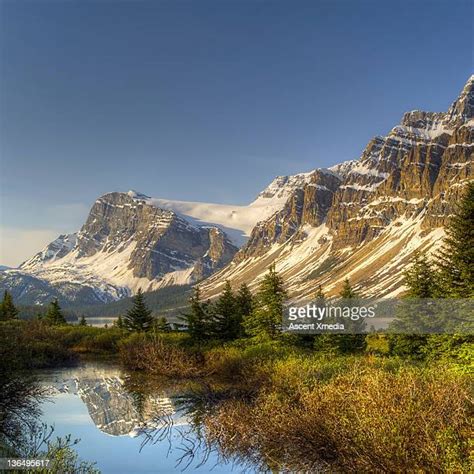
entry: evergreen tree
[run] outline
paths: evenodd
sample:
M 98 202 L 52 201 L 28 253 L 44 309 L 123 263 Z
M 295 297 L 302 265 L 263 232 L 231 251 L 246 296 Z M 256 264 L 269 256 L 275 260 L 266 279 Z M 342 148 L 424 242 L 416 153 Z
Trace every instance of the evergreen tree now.
M 213 308 L 214 326 L 214 331 L 217 338 L 225 340 L 232 340 L 238 338 L 241 334 L 242 315 L 239 308 L 237 299 L 232 290 L 231 283 L 227 280 L 225 283 L 224 289 Z
M 248 287 L 244 282 L 240 287 L 236 296 L 236 301 L 238 309 L 242 319 L 246 317 L 251 314 L 253 307 L 253 297 Z
M 444 241 L 444 245 L 438 255 L 437 262 L 441 275 L 441 279 L 444 292 L 448 297 L 466 298 L 470 298 L 474 297 L 474 183 L 472 180 L 468 185 L 464 196 L 457 208 L 446 229 L 447 236 Z
M 47 312 L 45 316 L 45 320 L 50 324 L 55 325 L 63 325 L 67 323 L 65 318 L 63 314 L 57 298 L 56 297 L 49 305 Z
M 79 326 L 87 326 L 87 322 L 85 317 L 86 316 L 82 315 L 80 320 L 79 322 Z
M 287 297 L 282 278 L 276 271 L 274 265 L 272 265 L 262 281 L 257 295 L 254 307 L 250 315 L 245 318 L 243 323 L 246 333 L 252 336 L 265 339 L 276 339 L 281 333 L 281 329 L 283 313 L 284 303 Z
M 124 329 L 125 328 L 122 316 L 120 314 L 117 319 L 114 322 L 114 326 L 120 329 Z
M 416 300 L 430 299 L 438 297 L 441 293 L 439 282 L 439 276 L 433 266 L 424 254 L 415 253 L 412 266 L 404 272 L 405 282 L 407 289 L 405 297 L 406 302 L 402 301 L 397 309 L 396 317 L 390 325 L 391 333 L 388 338 L 390 350 L 394 355 L 416 358 L 422 358 L 429 336 L 423 333 L 424 328 L 429 333 L 430 320 L 434 318 L 425 302 Z
M 162 317 L 156 319 L 155 323 L 154 324 L 154 329 L 159 332 L 170 332 L 171 330 L 171 326 L 168 321 L 166 317 L 162 316 Z
M 133 299 L 133 305 L 131 309 L 129 309 L 123 319 L 123 323 L 125 328 L 130 331 L 147 331 L 151 328 L 153 321 L 152 313 L 147 306 L 141 288 L 139 288 L 136 294 Z
M 352 288 L 350 282 L 348 278 L 347 277 L 344 281 L 343 287 L 339 295 L 342 299 L 352 299 L 357 297 L 357 295 Z
M 326 301 L 326 298 L 321 285 L 318 285 L 318 289 L 315 295 L 315 304 L 319 305 L 317 306 L 321 306 L 325 305 Z
M 315 334 L 313 340 L 313 346 L 316 350 L 320 351 L 329 352 L 334 352 L 334 348 L 336 347 L 334 340 L 335 335 L 327 334 L 321 333 L 323 334 Z M 320 284 L 316 293 L 315 292 L 314 304 L 319 308 L 325 307 L 327 302 L 326 301 L 326 297 Z M 308 342 L 308 338 L 303 338 L 304 342 Z
M 360 318 L 356 320 L 349 318 L 345 318 L 344 324 L 345 330 L 351 332 L 348 334 L 344 334 L 338 335 L 339 351 L 343 353 L 354 352 L 359 352 L 365 350 L 366 346 L 366 335 L 364 332 L 366 328 L 366 322 L 365 318 Z M 358 294 L 353 289 L 348 278 L 346 278 L 342 289 L 339 296 L 340 296 L 345 306 L 352 307 L 351 300 L 358 298 Z
M 421 255 L 419 252 L 415 253 L 412 266 L 408 270 L 404 272 L 405 284 L 408 289 L 406 295 L 407 298 L 435 298 L 439 296 L 441 292 L 439 284 L 439 279 L 436 271 L 425 255 Z
M 340 323 L 344 323 L 344 328 L 347 333 L 339 334 L 324 333 L 320 334 L 315 337 L 314 346 L 316 350 L 332 353 L 346 353 L 359 352 L 364 350 L 366 346 L 366 336 L 364 332 L 366 328 L 366 324 L 365 319 L 361 318 L 357 320 L 353 320 L 349 318 L 344 318 L 342 322 L 340 318 L 325 318 L 325 322 L 329 324 Z M 351 286 L 350 281 L 346 278 L 344 281 L 343 286 L 339 294 L 341 299 L 336 303 L 349 308 L 353 306 L 352 300 L 356 299 L 358 296 Z M 326 302 L 324 295 L 320 289 L 317 294 L 317 299 L 320 299 L 320 304 L 324 306 Z
M 311 348 L 312 347 L 318 350 L 322 350 L 325 349 L 324 345 L 324 341 L 327 335 L 323 334 L 302 334 L 298 336 L 299 341 L 303 347 Z M 318 285 L 318 288 L 314 296 L 313 304 L 318 308 L 326 307 L 326 299 L 321 285 Z
M 13 302 L 13 299 L 10 293 L 5 289 L 3 299 L 0 305 L 0 320 L 5 320 L 16 319 L 19 313 Z
M 201 299 L 200 291 L 199 287 L 195 287 L 194 292 L 190 300 L 190 304 L 189 313 L 183 314 L 180 319 L 184 321 L 191 338 L 199 342 L 209 339 L 212 334 L 212 316 L 209 302 L 203 303 Z

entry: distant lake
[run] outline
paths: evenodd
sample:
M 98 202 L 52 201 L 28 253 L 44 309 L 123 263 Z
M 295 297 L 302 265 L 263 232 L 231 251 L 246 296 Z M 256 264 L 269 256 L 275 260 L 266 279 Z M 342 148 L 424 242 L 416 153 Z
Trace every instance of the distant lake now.
M 110 327 L 114 322 L 117 318 L 115 317 L 86 317 L 86 320 L 87 324 L 92 326 L 99 327 L 103 327 L 107 324 Z
M 196 416 L 191 423 L 192 414 L 181 385 L 168 382 L 151 381 L 143 376 L 137 380 L 114 365 L 88 362 L 77 367 L 57 370 L 39 371 L 41 383 L 49 388 L 51 393 L 50 399 L 42 403 L 43 422 L 55 427 L 54 436 L 64 436 L 71 434 L 73 439 L 80 438 L 80 443 L 74 447 L 83 460 L 97 462 L 96 467 L 106 474 L 131 473 L 163 473 L 180 472 L 219 473 L 242 472 L 236 464 L 223 462 L 215 452 L 209 452 L 201 448 L 196 432 Z M 252 472 L 246 466 L 245 472 Z M 192 456 L 189 450 L 192 446 Z

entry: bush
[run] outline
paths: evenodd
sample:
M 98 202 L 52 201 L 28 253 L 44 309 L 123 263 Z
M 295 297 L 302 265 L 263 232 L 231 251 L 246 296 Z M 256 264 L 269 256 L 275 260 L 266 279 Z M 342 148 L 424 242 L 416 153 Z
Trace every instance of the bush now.
M 175 342 L 170 344 L 170 338 L 157 334 L 148 335 L 143 333 L 133 333 L 126 339 L 119 343 L 119 353 L 121 361 L 126 367 L 132 370 L 145 370 L 151 373 L 176 377 L 195 377 L 204 375 L 205 371 L 202 354 L 198 351 L 191 348 L 185 348 Z
M 207 375 L 215 375 L 228 380 L 240 383 L 244 382 L 249 385 L 257 387 L 270 379 L 273 365 L 277 361 L 301 351 L 280 341 L 269 341 L 257 343 L 253 339 L 249 340 L 244 339 L 225 345 L 209 349 L 204 353 Z
M 73 363 L 76 359 L 75 354 L 63 345 L 56 328 L 38 321 L 27 322 L 23 321 L 10 321 L 0 323 L 0 344 L 4 349 L 8 346 L 8 353 L 4 356 L 8 358 L 9 364 L 14 364 L 22 368 L 43 368 L 54 367 L 58 365 L 65 365 Z
M 103 328 L 89 327 L 73 326 L 65 329 L 61 328 L 62 333 L 62 340 L 65 345 L 77 352 L 83 353 L 114 354 L 118 354 L 118 343 L 128 335 L 126 331 L 116 328 L 107 329 Z

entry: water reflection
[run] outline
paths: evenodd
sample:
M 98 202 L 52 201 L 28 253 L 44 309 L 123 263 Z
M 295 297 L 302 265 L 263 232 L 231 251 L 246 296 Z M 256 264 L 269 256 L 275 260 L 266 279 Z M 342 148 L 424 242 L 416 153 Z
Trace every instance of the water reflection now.
M 201 472 L 239 472 L 238 466 L 222 460 L 217 453 L 212 451 L 201 434 L 200 419 L 205 408 L 196 393 L 199 389 L 196 384 L 182 383 L 173 383 L 167 380 L 153 380 L 142 375 L 125 373 L 118 367 L 107 364 L 89 363 L 76 368 L 41 372 L 42 385 L 48 387 L 52 394 L 52 402 L 43 404 L 44 422 L 55 425 L 57 435 L 70 434 L 81 439 L 78 448 L 80 456 L 97 462 L 97 467 L 104 473 L 179 472 L 188 467 Z

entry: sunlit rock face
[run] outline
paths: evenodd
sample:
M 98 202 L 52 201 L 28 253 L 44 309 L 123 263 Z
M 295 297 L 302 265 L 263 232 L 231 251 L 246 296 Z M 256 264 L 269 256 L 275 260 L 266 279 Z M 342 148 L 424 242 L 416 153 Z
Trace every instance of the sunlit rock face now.
M 223 230 L 215 226 L 194 224 L 172 211 L 157 207 L 150 197 L 131 191 L 127 193 L 108 193 L 96 200 L 83 227 L 77 234 L 62 235 L 33 257 L 22 264 L 19 269 L 3 271 L 0 275 L 0 288 L 9 288 L 15 299 L 25 304 L 43 304 L 56 297 L 70 305 L 106 303 L 131 295 L 141 288 L 144 292 L 171 285 L 181 285 L 193 283 L 206 277 L 225 266 L 238 250 Z
M 410 111 L 405 114 L 400 123 L 385 136 L 373 137 L 358 160 L 348 161 L 325 170 L 315 170 L 291 192 L 286 203 L 281 210 L 255 226 L 248 242 L 236 255 L 230 265 L 200 286 L 205 297 L 214 297 L 221 291 L 227 279 L 235 286 L 245 282 L 256 288 L 259 280 L 270 264 L 276 263 L 276 269 L 281 273 L 291 298 L 299 300 L 311 298 L 320 284 L 328 295 L 336 295 L 347 277 L 360 293 L 367 296 L 396 296 L 403 293 L 403 271 L 410 262 L 415 251 L 433 253 L 438 249 L 444 236 L 444 229 L 463 194 L 466 183 L 474 178 L 474 76 L 472 76 L 447 112 Z

